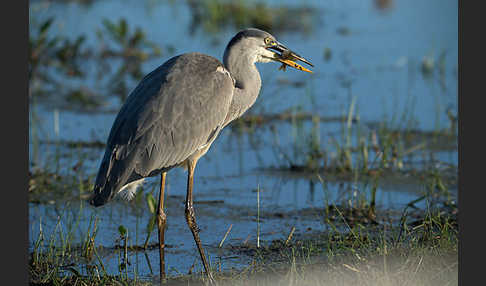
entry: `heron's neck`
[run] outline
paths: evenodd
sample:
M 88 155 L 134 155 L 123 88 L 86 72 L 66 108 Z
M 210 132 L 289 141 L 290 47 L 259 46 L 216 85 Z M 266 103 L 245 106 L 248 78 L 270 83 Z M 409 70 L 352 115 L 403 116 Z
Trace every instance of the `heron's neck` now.
M 261 86 L 261 80 L 259 72 L 255 65 L 255 57 L 251 55 L 246 55 L 246 51 L 233 51 L 233 53 L 225 52 L 224 59 L 224 63 L 225 67 L 230 73 L 232 75 L 236 82 L 235 84 L 236 88 L 233 95 L 231 106 L 225 121 L 225 125 L 243 115 L 255 102 L 259 94 Z

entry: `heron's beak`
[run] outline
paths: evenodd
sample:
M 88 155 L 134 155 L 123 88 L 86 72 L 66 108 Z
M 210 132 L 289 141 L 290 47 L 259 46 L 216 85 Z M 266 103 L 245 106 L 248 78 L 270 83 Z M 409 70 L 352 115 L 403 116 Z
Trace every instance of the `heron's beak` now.
M 278 44 L 267 47 L 266 49 L 275 52 L 274 55 L 274 60 L 281 62 L 285 65 L 282 66 L 288 65 L 299 70 L 308 72 L 312 73 L 312 71 L 296 63 L 297 60 L 305 63 L 313 67 L 313 64 L 312 64 L 307 60 L 301 56 L 286 47 L 280 43 L 276 42 Z M 280 53 L 275 53 L 278 52 Z

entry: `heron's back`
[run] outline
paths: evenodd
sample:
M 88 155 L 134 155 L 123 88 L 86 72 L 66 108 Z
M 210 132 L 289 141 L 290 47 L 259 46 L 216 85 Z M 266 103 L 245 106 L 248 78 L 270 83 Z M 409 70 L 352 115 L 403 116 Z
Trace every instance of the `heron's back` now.
M 103 159 L 95 183 L 95 196 L 92 202 L 95 206 L 104 204 L 125 185 L 133 181 L 160 173 L 180 164 L 199 149 L 212 142 L 219 132 L 227 113 L 233 96 L 234 82 L 229 74 L 218 60 L 212 57 L 198 53 L 190 53 L 174 57 L 169 60 L 146 76 L 131 93 L 119 112 L 111 129 Z

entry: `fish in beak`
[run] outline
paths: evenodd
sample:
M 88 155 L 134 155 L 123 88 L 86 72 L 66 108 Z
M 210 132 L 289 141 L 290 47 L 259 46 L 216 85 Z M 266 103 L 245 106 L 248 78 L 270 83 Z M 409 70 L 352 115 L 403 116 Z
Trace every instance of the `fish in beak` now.
M 286 70 L 286 66 L 290 66 L 296 69 L 307 72 L 312 73 L 312 71 L 296 63 L 296 61 L 301 61 L 313 67 L 313 65 L 307 60 L 278 42 L 276 42 L 265 49 L 270 50 L 274 53 L 274 60 L 281 62 L 283 66 L 280 66 L 279 70 Z

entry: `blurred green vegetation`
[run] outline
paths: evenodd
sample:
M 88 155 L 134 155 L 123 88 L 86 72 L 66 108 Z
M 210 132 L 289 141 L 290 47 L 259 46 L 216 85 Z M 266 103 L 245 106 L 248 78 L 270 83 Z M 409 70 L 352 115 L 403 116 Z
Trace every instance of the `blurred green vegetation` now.
M 316 11 L 309 6 L 301 4 L 294 6 L 287 6 L 281 5 L 275 6 L 271 6 L 262 1 L 244 0 L 231 1 L 225 0 L 204 0 L 200 1 L 194 0 L 187 0 L 188 5 L 192 14 L 191 33 L 201 27 L 207 32 L 215 33 L 229 27 L 237 30 L 248 27 L 253 27 L 265 30 L 271 33 L 278 33 L 284 31 L 297 31 L 308 34 L 312 31 L 316 18 Z
M 103 20 L 101 28 L 96 31 L 96 35 L 99 45 L 95 47 L 87 46 L 85 42 L 87 35 L 81 35 L 72 40 L 55 32 L 55 18 L 50 18 L 39 23 L 35 20 L 31 21 L 29 41 L 29 98 L 36 97 L 53 97 L 67 108 L 78 108 L 90 110 L 104 105 L 110 96 L 119 96 L 122 103 L 127 96 L 133 84 L 129 84 L 129 81 L 137 82 L 143 77 L 142 64 L 148 60 L 162 56 L 162 48 L 147 39 L 145 32 L 138 27 L 134 28 L 130 27 L 126 20 L 122 18 L 117 21 Z M 86 83 L 91 75 L 89 65 L 97 67 L 97 79 L 103 82 L 102 88 L 96 87 Z M 168 46 L 167 51 L 173 50 Z M 116 70 L 112 71 L 115 66 Z
M 97 30 L 96 34 L 101 46 L 98 61 L 104 61 L 110 59 L 117 59 L 118 67 L 109 80 L 107 84 L 110 88 L 109 91 L 111 95 L 119 96 L 121 102 L 124 102 L 134 84 L 143 78 L 142 64 L 149 59 L 162 56 L 162 49 L 153 42 L 148 40 L 144 31 L 139 28 L 131 29 L 125 19 L 121 18 L 118 22 L 113 22 L 107 19 L 102 20 L 103 28 Z M 111 65 L 106 64 L 104 69 L 100 70 L 99 77 L 107 72 L 111 72 L 112 62 Z M 133 81 L 131 85 L 127 84 Z
M 73 41 L 61 36 L 52 36 L 48 34 L 51 29 L 54 22 L 54 18 L 49 18 L 35 27 L 31 27 L 29 42 L 29 87 L 37 81 L 42 85 L 53 85 L 56 87 L 62 84 L 51 76 L 49 69 L 54 69 L 54 71 L 66 77 L 83 77 L 84 75 L 80 66 L 82 58 L 86 56 L 87 52 L 81 49 L 85 40 L 85 36 L 80 36 Z M 30 96 L 42 94 L 41 90 L 31 90 Z

